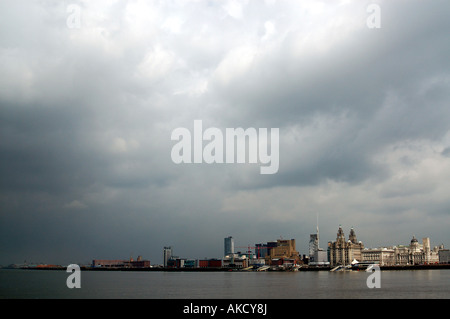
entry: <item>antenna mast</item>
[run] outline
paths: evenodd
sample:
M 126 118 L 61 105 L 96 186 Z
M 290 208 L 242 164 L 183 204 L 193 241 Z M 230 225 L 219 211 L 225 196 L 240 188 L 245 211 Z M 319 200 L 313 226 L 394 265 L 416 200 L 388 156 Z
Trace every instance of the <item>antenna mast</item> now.
M 316 215 L 317 219 L 317 234 L 318 248 L 320 247 L 319 228 L 319 214 L 317 211 L 317 217 Z

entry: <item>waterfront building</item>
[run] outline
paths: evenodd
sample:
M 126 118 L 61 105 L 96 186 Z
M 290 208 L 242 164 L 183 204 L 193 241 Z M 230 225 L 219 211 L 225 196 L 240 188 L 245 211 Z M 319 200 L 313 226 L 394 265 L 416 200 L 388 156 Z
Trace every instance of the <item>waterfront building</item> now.
M 194 259 L 186 259 L 184 263 L 184 267 L 187 268 L 197 268 L 198 266 L 198 261 Z
M 148 268 L 152 267 L 149 260 L 143 260 L 141 256 L 140 257 L 139 255 L 138 260 L 133 260 L 133 257 L 128 260 L 93 260 L 92 263 L 92 267 L 97 268 L 102 268 L 100 267 L 107 268 Z
M 312 254 L 314 255 L 310 255 L 308 264 L 312 266 L 327 266 L 331 263 L 328 260 L 328 256 L 327 251 L 326 251 L 321 248 L 317 248 L 319 249 Z
M 255 245 L 255 254 L 257 257 L 258 258 L 265 258 L 268 254 L 269 248 L 267 242 L 266 244 L 260 243 Z
M 248 259 L 248 266 L 252 266 L 261 267 L 265 265 L 265 258 L 251 258 L 253 259 Z
M 126 261 L 124 262 L 124 266 L 127 268 L 150 268 L 151 266 L 151 264 L 149 260 L 141 260 L 143 259 L 139 260 L 133 261 L 135 260 Z
M 444 264 L 449 264 L 450 262 L 450 250 L 448 249 L 444 249 L 442 244 L 442 249 L 441 249 L 438 251 L 439 263 Z
M 198 261 L 194 259 L 191 259 L 181 258 L 177 256 L 172 256 L 167 262 L 167 268 L 178 268 L 176 269 L 185 268 L 197 268 L 198 266 Z
M 319 249 L 319 243 L 318 234 L 312 234 L 310 235 L 309 248 L 309 255 L 310 257 L 314 255 Z
M 226 268 L 230 267 L 235 268 L 245 268 L 249 266 L 249 258 L 244 255 L 240 255 L 234 254 L 232 255 L 228 255 L 223 258 L 222 263 L 223 267 Z
M 366 263 L 368 263 L 379 264 L 380 266 L 391 265 L 395 264 L 395 253 L 394 249 L 390 248 L 383 247 L 381 248 L 371 248 L 369 249 L 367 248 L 361 251 L 361 262 Z
M 234 254 L 234 238 L 230 236 L 224 239 L 224 256 L 225 256 L 229 255 Z
M 358 243 L 357 239 L 356 234 L 353 228 L 351 228 L 348 241 L 346 241 L 344 233 L 341 226 L 339 226 L 337 237 L 335 242 L 329 242 L 328 252 L 329 256 L 329 261 L 331 266 L 344 265 L 351 265 L 354 260 L 361 261 L 361 253 L 364 248 L 364 246 L 360 240 Z
M 414 265 L 435 263 L 439 263 L 439 247 L 435 247 L 431 250 L 430 242 L 430 238 L 423 238 L 421 245 L 418 241 L 414 235 L 409 246 L 399 245 L 393 247 L 395 256 L 395 265 Z
M 168 267 L 168 262 L 169 260 L 172 256 L 172 247 L 170 246 L 166 247 L 164 247 L 163 254 L 164 267 Z
M 184 267 L 185 259 L 183 259 L 177 256 L 171 256 L 167 261 L 167 265 L 164 267 L 169 268 L 182 268 Z
M 409 245 L 399 245 L 395 246 L 370 249 L 365 249 L 361 252 L 362 256 L 361 261 L 365 263 L 376 263 L 383 266 L 398 265 L 413 265 L 432 264 L 440 262 L 440 253 L 444 246 L 431 248 L 430 239 L 427 237 L 422 239 L 422 243 L 421 245 L 414 235 Z
M 319 250 L 320 245 L 319 240 L 319 222 L 318 224 L 319 218 L 317 213 L 317 215 L 316 234 L 312 234 L 310 235 L 309 250 L 309 254 L 310 260 Z
M 221 268 L 222 266 L 222 260 L 220 259 L 204 259 L 198 261 L 198 267 L 201 268 Z
M 328 256 L 327 252 L 320 248 L 319 237 L 319 228 L 317 224 L 317 230 L 316 234 L 311 234 L 310 236 L 309 249 L 309 259 L 308 264 L 312 266 L 324 266 L 329 265 Z
M 93 260 L 92 263 L 92 267 L 96 267 L 94 268 L 101 267 L 107 268 L 118 267 L 124 267 L 124 260 Z
M 289 263 L 298 264 L 300 261 L 300 257 L 295 245 L 295 239 L 286 240 L 278 239 L 276 247 L 271 247 L 270 253 L 266 258 L 266 264 L 271 265 L 275 264 L 279 266 L 279 260 L 289 260 Z
M 266 257 L 269 256 L 270 256 L 271 252 L 272 249 L 276 247 L 277 247 L 278 243 L 276 242 L 267 242 L 267 252 Z

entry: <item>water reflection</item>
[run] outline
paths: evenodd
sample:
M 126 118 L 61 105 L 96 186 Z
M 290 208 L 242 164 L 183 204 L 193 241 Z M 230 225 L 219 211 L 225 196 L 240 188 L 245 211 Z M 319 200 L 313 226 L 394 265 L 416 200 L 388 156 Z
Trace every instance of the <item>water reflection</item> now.
M 60 271 L 36 271 L 0 270 L 0 298 L 106 298 L 117 298 L 126 299 L 137 298 L 160 299 L 174 298 L 179 299 L 288 299 L 363 298 L 450 298 L 450 270 L 386 271 L 381 272 L 381 289 L 369 289 L 365 283 L 370 273 L 362 272 L 349 272 L 331 273 L 326 271 L 316 272 L 268 272 L 264 273 L 248 272 L 208 272 L 204 273 L 178 272 L 174 273 L 158 272 L 81 272 L 81 289 L 68 289 L 66 285 L 67 273 Z

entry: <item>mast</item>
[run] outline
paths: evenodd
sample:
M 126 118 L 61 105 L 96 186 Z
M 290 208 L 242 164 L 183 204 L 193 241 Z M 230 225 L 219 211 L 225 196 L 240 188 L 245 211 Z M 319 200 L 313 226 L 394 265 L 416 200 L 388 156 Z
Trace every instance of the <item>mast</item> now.
M 317 248 L 320 248 L 320 244 L 319 229 L 319 214 L 317 211 L 317 217 L 316 215 L 317 221 L 316 227 L 317 235 Z

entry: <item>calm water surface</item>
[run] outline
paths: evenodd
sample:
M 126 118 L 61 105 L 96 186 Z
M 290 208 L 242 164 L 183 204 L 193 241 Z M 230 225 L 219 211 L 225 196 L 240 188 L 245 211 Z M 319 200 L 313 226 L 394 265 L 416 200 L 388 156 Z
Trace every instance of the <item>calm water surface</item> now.
M 450 298 L 450 270 L 381 271 L 381 289 L 369 289 L 365 283 L 370 273 L 362 272 L 348 272 L 332 273 L 324 271 L 316 272 L 178 272 L 81 272 L 81 289 L 68 289 L 66 283 L 69 273 L 61 271 L 4 270 L 0 269 L 0 299 L 65 299 L 69 298 L 108 299 L 217 299 L 307 299 L 344 298 L 434 298 Z

